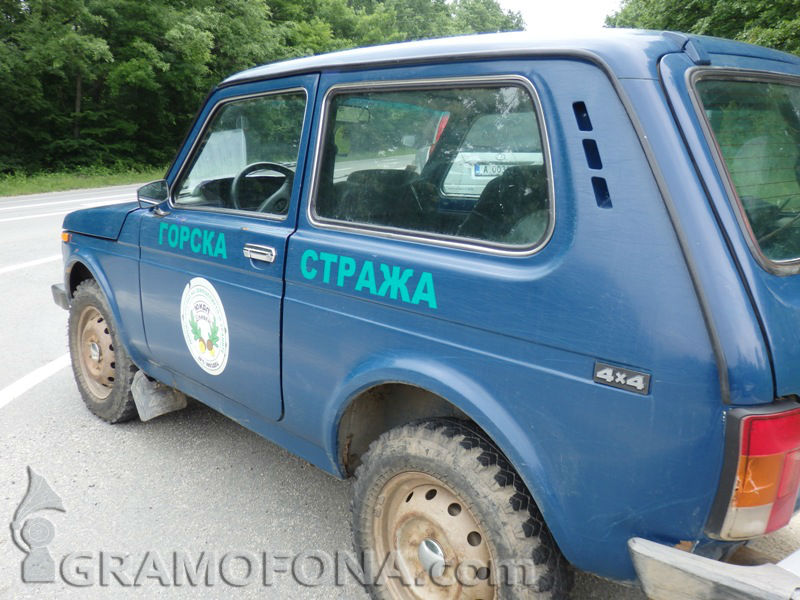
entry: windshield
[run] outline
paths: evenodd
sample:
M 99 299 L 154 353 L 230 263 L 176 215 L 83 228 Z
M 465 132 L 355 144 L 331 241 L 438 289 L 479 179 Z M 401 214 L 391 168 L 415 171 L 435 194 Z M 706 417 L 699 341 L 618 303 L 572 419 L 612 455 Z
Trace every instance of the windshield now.
M 762 81 L 708 78 L 697 81 L 696 88 L 708 122 L 715 137 L 737 195 L 746 215 L 752 235 L 766 258 L 778 262 L 800 259 L 800 86 L 782 81 Z

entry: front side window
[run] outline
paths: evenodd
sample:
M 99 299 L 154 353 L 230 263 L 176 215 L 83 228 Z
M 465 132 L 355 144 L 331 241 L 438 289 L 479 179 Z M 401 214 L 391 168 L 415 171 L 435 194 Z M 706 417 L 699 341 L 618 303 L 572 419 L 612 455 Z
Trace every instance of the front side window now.
M 438 238 L 454 238 L 493 246 L 532 247 L 546 236 L 551 217 L 548 174 L 545 163 L 538 115 L 531 94 L 522 86 L 505 84 L 453 87 L 438 86 L 425 89 L 342 90 L 330 95 L 319 167 L 314 212 L 318 220 L 351 224 L 370 229 L 396 230 Z
M 763 81 L 709 78 L 698 80 L 696 87 L 705 115 L 715 138 L 737 196 L 743 208 L 754 239 L 767 259 L 778 262 L 800 259 L 800 85 L 774 80 Z
M 194 207 L 207 207 L 257 212 L 273 215 L 285 215 L 288 210 L 295 170 L 297 163 L 307 95 L 302 90 L 249 98 L 225 103 L 214 113 L 197 146 L 190 164 L 178 180 L 174 202 L 177 206 Z

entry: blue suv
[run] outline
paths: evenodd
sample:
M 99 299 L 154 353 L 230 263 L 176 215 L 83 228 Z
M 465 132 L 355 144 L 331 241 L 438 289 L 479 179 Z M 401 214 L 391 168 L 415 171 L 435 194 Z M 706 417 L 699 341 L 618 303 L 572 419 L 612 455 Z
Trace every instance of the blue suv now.
M 64 283 L 53 286 L 55 301 L 69 310 L 69 340 L 75 378 L 88 409 L 108 422 L 157 417 L 196 398 L 337 477 L 354 477 L 353 525 L 366 585 L 375 598 L 560 598 L 570 593 L 570 565 L 608 577 L 641 582 L 651 597 L 789 597 L 800 584 L 797 555 L 783 563 L 744 567 L 725 564 L 744 543 L 786 525 L 796 510 L 800 473 L 800 58 L 727 40 L 665 32 L 609 31 L 581 39 L 541 41 L 525 33 L 461 37 L 353 50 L 260 66 L 225 79 L 206 99 L 165 179 L 140 188 L 138 202 L 73 212 L 64 219 Z M 368 556 L 398 577 L 369 577 Z

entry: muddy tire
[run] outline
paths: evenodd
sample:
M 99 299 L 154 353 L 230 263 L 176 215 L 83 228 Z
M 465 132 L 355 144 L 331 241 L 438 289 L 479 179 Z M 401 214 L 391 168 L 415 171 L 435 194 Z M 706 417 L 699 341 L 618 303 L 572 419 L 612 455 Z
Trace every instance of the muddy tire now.
M 387 574 L 385 559 L 387 554 L 400 577 L 378 577 L 368 585 L 372 597 L 378 599 L 530 599 L 553 600 L 566 598 L 572 584 L 572 571 L 552 537 L 524 484 L 503 455 L 484 434 L 467 422 L 447 418 L 406 425 L 389 431 L 372 443 L 357 471 L 353 494 L 353 522 L 356 550 L 374 558 Z
M 108 302 L 96 281 L 87 280 L 80 283 L 75 291 L 69 313 L 68 330 L 69 345 L 74 376 L 84 402 L 92 413 L 110 423 L 120 423 L 136 417 L 137 413 L 131 392 L 131 384 L 136 368 L 127 354 L 119 339 Z

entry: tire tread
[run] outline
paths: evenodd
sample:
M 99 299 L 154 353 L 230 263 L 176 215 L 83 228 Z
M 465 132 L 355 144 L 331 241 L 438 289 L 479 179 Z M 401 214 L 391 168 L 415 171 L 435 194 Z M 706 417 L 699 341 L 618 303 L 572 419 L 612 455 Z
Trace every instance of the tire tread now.
M 372 479 L 370 471 L 375 470 L 386 457 L 408 449 L 422 441 L 440 448 L 443 456 L 448 456 L 454 467 L 482 480 L 487 497 L 479 499 L 501 509 L 503 517 L 512 530 L 518 555 L 531 558 L 535 565 L 542 567 L 542 572 L 533 586 L 522 590 L 517 588 L 501 594 L 501 598 L 535 598 L 539 600 L 562 600 L 568 597 L 573 584 L 573 572 L 549 531 L 539 510 L 524 483 L 505 456 L 482 431 L 470 422 L 450 417 L 409 423 L 386 432 L 371 443 L 355 473 L 355 481 L 351 505 L 354 517 L 354 528 L 362 525 L 358 517 L 360 505 L 368 496 L 368 479 Z M 375 598 L 384 598 L 380 590 L 373 587 L 369 589 Z
M 124 377 L 116 377 L 106 410 L 100 410 L 99 405 L 95 403 L 84 381 L 84 377 L 76 358 L 73 346 L 74 308 L 70 312 L 68 336 L 74 376 L 83 400 L 89 410 L 98 417 L 111 424 L 121 423 L 139 417 L 130 389 L 132 380 L 137 368 L 128 355 L 118 337 L 110 308 L 104 294 L 94 279 L 87 279 L 78 284 L 73 295 L 72 308 L 83 303 L 92 304 L 98 308 L 108 323 L 114 344 L 116 372 Z

